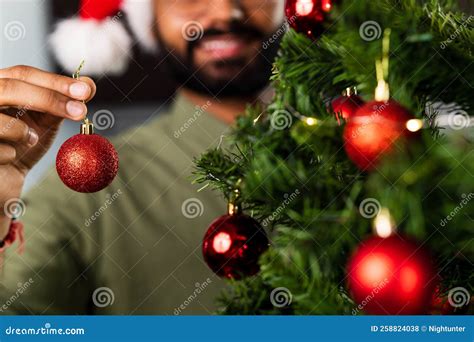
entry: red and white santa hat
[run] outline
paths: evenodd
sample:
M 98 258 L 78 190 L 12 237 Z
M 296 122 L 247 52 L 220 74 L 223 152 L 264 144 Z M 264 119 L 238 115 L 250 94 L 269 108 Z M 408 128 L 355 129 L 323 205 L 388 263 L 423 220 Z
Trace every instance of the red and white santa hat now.
M 64 69 L 70 72 L 74 72 L 82 59 L 86 61 L 83 72 L 90 75 L 111 74 L 122 74 L 126 69 L 132 53 L 133 41 L 123 23 L 125 16 L 129 27 L 139 44 L 147 51 L 154 53 L 157 49 L 157 43 L 152 30 L 154 23 L 153 15 L 152 0 L 81 0 L 79 15 L 73 18 L 66 19 L 59 22 L 50 38 L 53 53 L 57 60 Z

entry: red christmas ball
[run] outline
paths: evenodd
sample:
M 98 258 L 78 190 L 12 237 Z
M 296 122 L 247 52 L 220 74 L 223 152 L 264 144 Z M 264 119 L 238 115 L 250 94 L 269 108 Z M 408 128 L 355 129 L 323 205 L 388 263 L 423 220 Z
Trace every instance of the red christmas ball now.
M 418 244 L 398 236 L 393 236 L 386 238 L 374 237 L 365 241 L 359 246 L 350 260 L 347 267 L 348 287 L 359 308 L 370 314 L 410 315 L 427 313 L 430 309 L 432 294 L 437 285 L 436 272 L 429 256 Z
M 259 270 L 258 260 L 262 253 L 267 250 L 269 242 L 265 232 L 258 222 L 252 218 L 245 215 L 238 214 L 234 215 L 224 215 L 216 219 L 209 227 L 205 235 L 202 246 L 204 258 L 209 267 L 219 276 L 236 279 L 256 274 Z
M 320 36 L 324 31 L 324 22 L 326 21 L 328 14 L 333 8 L 333 0 L 287 0 L 285 6 L 285 12 L 288 23 L 297 32 L 306 34 L 309 37 L 314 39 Z
M 114 179 L 118 171 L 118 155 L 113 145 L 105 138 L 96 134 L 78 134 L 68 139 L 61 147 L 56 158 L 56 167 L 58 175 L 65 185 L 78 192 L 85 193 L 91 193 L 99 191 L 108 186 Z
M 331 106 L 334 114 L 337 115 L 337 119 L 340 124 L 340 117 L 346 120 L 353 116 L 356 111 L 365 103 L 358 95 L 351 95 L 349 96 L 342 96 L 338 97 L 331 102 Z
M 412 118 L 411 114 L 403 106 L 392 100 L 385 102 L 381 102 L 375 101 L 367 103 L 361 107 L 350 117 L 344 130 L 344 147 L 349 158 L 362 170 L 371 170 L 376 166 L 380 158 L 390 153 L 395 143 L 401 138 L 408 137 L 410 133 L 406 128 L 406 122 Z

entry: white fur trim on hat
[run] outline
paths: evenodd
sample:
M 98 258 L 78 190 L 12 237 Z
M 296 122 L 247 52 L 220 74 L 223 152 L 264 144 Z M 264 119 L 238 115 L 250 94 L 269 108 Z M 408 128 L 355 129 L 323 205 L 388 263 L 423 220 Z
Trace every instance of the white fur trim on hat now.
M 74 72 L 78 66 L 81 60 L 85 60 L 83 73 L 91 75 L 100 75 L 104 73 L 113 74 L 118 74 L 122 73 L 126 70 L 132 46 L 132 41 L 126 30 L 119 21 L 113 18 L 109 18 L 103 21 L 99 21 L 91 19 L 87 20 L 76 18 L 62 20 L 57 26 L 50 38 L 50 42 L 52 46 L 53 52 L 59 63 L 69 72 Z
M 155 52 L 157 49 L 157 42 L 153 32 L 154 19 L 153 2 L 152 0 L 123 0 L 122 6 L 122 10 L 126 13 L 128 22 L 132 31 L 143 48 L 149 52 Z

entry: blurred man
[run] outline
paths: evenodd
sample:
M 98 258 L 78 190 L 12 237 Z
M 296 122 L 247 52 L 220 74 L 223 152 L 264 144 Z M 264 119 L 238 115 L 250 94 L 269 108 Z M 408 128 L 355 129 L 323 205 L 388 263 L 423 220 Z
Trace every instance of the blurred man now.
M 26 246 L 23 255 L 5 247 L 0 292 L 0 311 L 4 313 L 65 314 L 208 314 L 213 311 L 217 294 L 224 283 L 206 267 L 201 254 L 202 237 L 212 220 L 225 212 L 226 200 L 209 191 L 197 192 L 197 188 L 191 184 L 192 159 L 211 147 L 216 146 L 228 127 L 249 103 L 255 103 L 267 85 L 277 44 L 270 44 L 268 49 L 262 49 L 263 44 L 282 26 L 283 0 L 154 0 L 155 34 L 165 60 L 167 70 L 181 85 L 169 112 L 146 124 L 124 133 L 113 140 L 120 157 L 120 172 L 110 187 L 100 192 L 92 194 L 75 193 L 64 186 L 53 169 L 46 179 L 25 197 L 20 219 L 25 227 Z M 95 95 L 95 86 L 91 78 L 81 77 L 78 81 L 25 66 L 14 66 L 0 71 L 0 202 L 3 207 L 20 197 L 25 176 L 49 148 L 63 119 L 79 121 L 85 118 L 87 108 L 83 101 L 90 101 Z M 190 22 L 197 22 L 202 28 L 202 38 L 195 40 L 186 39 L 182 27 Z M 6 208 L 0 217 L 0 239 L 6 237 L 12 226 L 12 215 Z

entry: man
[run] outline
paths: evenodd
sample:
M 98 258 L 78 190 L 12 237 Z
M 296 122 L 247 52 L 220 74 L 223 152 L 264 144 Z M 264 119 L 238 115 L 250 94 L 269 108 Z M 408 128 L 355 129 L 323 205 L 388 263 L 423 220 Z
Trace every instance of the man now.
M 171 110 L 148 123 L 118 136 L 112 141 L 119 153 L 120 167 L 118 176 L 110 186 L 101 192 L 90 194 L 75 193 L 64 186 L 54 171 L 24 198 L 25 206 L 21 220 L 25 227 L 26 249 L 21 255 L 10 248 L 4 251 L 3 272 L 0 290 L 0 311 L 4 313 L 65 314 L 207 314 L 214 312 L 216 296 L 224 283 L 207 268 L 201 254 L 201 240 L 213 219 L 225 213 L 226 203 L 218 194 L 207 191 L 197 192 L 197 187 L 192 185 L 193 159 L 209 148 L 215 147 L 234 119 L 243 112 L 247 104 L 256 102 L 267 85 L 276 46 L 263 50 L 262 45 L 282 25 L 283 0 L 232 1 L 228 0 L 196 0 L 190 1 L 154 0 L 154 15 L 156 19 L 156 37 L 163 53 L 167 56 L 167 68 L 181 85 Z M 84 76 L 77 80 L 24 66 L 15 66 L 0 71 L 0 206 L 20 197 L 25 176 L 49 148 L 63 119 L 81 121 L 87 113 L 86 103 L 93 98 L 96 90 L 93 80 Z M 203 29 L 201 40 L 189 41 L 182 34 L 183 24 L 192 20 L 199 23 Z M 7 209 L 0 215 L 0 238 L 6 237 L 11 225 L 11 215 Z

